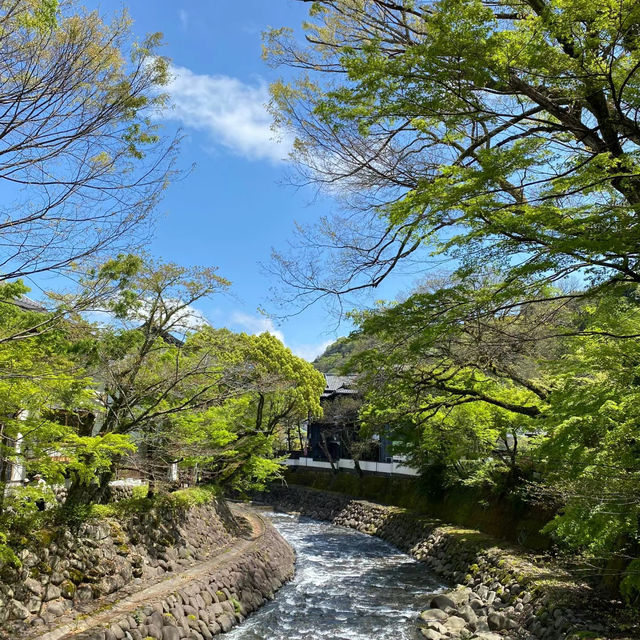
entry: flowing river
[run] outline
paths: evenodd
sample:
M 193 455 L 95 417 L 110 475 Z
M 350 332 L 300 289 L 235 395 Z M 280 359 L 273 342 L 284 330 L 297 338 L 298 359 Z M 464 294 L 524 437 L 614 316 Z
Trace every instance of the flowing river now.
M 444 587 L 426 567 L 378 538 L 316 520 L 279 513 L 265 512 L 280 532 L 296 550 L 297 558 L 295 579 L 278 591 L 274 599 L 225 636 L 225 640 L 417 640 L 422 637 L 416 627 L 416 615 L 425 608 L 428 596 Z

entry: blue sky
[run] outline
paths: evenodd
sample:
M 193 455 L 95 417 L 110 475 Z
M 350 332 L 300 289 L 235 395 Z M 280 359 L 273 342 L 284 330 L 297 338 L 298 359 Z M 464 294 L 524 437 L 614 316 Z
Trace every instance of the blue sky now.
M 173 61 L 175 78 L 169 89 L 175 107 L 164 117 L 167 133 L 179 126 L 185 135 L 180 154 L 180 166 L 187 167 L 195 162 L 195 169 L 186 178 L 171 185 L 159 209 L 155 237 L 148 250 L 158 258 L 187 265 L 217 265 L 222 276 L 232 281 L 232 295 L 201 303 L 200 310 L 213 325 L 251 332 L 269 330 L 276 333 L 297 354 L 310 360 L 339 335 L 349 332 L 345 323 L 336 330 L 336 322 L 320 305 L 280 324 L 260 315 L 258 308 L 268 306 L 267 293 L 272 283 L 259 264 L 268 262 L 272 247 L 284 247 L 296 222 L 308 223 L 328 212 L 333 202 L 316 198 L 313 191 L 298 190 L 284 184 L 286 145 L 274 143 L 264 103 L 268 100 L 267 84 L 279 74 L 261 60 L 261 32 L 269 26 L 299 26 L 306 16 L 308 5 L 290 0 L 185 0 L 178 2 L 152 2 L 145 0 L 127 0 L 126 5 L 134 21 L 133 31 L 141 37 L 147 32 L 163 32 L 166 45 L 162 52 Z M 104 1 L 96 4 L 103 15 L 123 7 L 120 3 Z

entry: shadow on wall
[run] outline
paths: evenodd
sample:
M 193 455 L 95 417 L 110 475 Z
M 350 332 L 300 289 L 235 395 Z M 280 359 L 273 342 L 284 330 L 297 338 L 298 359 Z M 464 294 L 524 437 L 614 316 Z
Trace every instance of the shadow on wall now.
M 406 508 L 454 524 L 476 529 L 496 537 L 516 543 L 533 550 L 545 550 L 551 546 L 551 539 L 539 532 L 555 515 L 553 511 L 527 502 L 514 496 L 503 498 L 497 496 L 489 498 L 473 487 L 456 487 L 446 490 L 435 496 L 429 489 L 428 481 L 423 478 L 409 478 L 367 475 L 362 477 L 345 471 L 335 474 L 330 472 L 296 469 L 288 471 L 285 477 L 287 483 L 340 493 L 358 498 Z

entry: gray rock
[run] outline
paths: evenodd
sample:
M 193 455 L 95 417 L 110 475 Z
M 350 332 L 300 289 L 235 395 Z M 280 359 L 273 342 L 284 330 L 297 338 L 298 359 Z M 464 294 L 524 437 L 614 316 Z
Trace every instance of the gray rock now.
M 78 601 L 83 602 L 87 602 L 93 598 L 93 593 L 91 588 L 87 585 L 80 585 L 76 591 L 75 597 Z
M 502 636 L 496 633 L 492 632 L 477 632 L 473 637 L 474 639 L 483 640 L 505 640 Z
M 442 638 L 442 634 L 430 629 L 421 629 L 421 634 L 428 640 L 439 640 Z
M 423 628 L 432 630 L 437 632 L 443 635 L 447 633 L 447 628 L 441 623 L 437 621 L 430 621 L 425 623 Z
M 57 601 L 55 602 L 50 602 L 46 607 L 47 612 L 57 617 L 64 614 L 67 608 L 67 605 L 65 601 Z
M 28 609 L 20 602 L 16 600 L 12 600 L 9 604 L 9 619 L 18 619 L 23 620 L 29 617 L 30 613 Z
M 475 625 L 478 619 L 478 617 L 476 613 L 472 607 L 468 605 L 464 605 L 458 609 L 458 615 L 471 625 Z
M 424 621 L 441 621 L 447 619 L 448 615 L 443 611 L 439 609 L 429 609 L 424 611 L 420 614 L 419 618 Z
M 430 603 L 430 607 L 443 610 L 450 608 L 455 609 L 456 605 L 453 599 L 448 596 L 449 595 L 440 594 L 433 597 Z
M 489 590 L 485 585 L 480 585 L 476 590 L 477 595 L 483 600 L 486 601 L 488 596 Z
M 162 640 L 180 640 L 180 635 L 179 631 L 176 627 L 170 626 L 165 626 L 162 630 Z
M 46 589 L 44 599 L 45 601 L 49 601 L 57 599 L 61 597 L 61 592 L 60 588 L 52 584 L 49 584 Z
M 63 573 L 59 572 L 56 571 L 51 574 L 50 578 L 50 582 L 55 585 L 59 585 L 65 579 Z
M 27 578 L 24 582 L 24 586 L 32 593 L 37 596 L 42 595 L 42 587 L 41 583 L 36 580 L 32 578 Z
M 125 639 L 125 633 L 123 629 L 121 628 L 119 624 L 113 624 L 110 626 L 110 630 L 113 634 L 116 639 L 117 640 L 123 640 L 124 637 Z
M 507 619 L 505 616 L 496 612 L 490 613 L 487 618 L 487 622 L 489 627 L 492 631 L 496 631 L 505 628 Z
M 467 626 L 467 622 L 462 618 L 458 616 L 451 616 L 446 620 L 441 623 L 450 631 L 459 632 Z
M 41 598 L 36 596 L 30 595 L 26 601 L 23 601 L 23 603 L 31 613 L 38 613 L 42 606 L 42 602 Z
M 217 621 L 220 626 L 225 633 L 229 631 L 233 627 L 235 622 L 235 617 L 231 614 L 225 611 L 220 617 Z
M 211 640 L 213 639 L 213 635 L 209 630 L 207 626 L 204 621 L 200 620 L 198 621 L 199 629 L 199 630 L 201 634 L 205 640 Z

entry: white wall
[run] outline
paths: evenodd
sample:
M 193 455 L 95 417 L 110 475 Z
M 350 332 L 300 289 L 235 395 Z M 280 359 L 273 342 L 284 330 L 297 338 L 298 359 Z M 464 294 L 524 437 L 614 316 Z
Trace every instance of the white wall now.
M 418 471 L 399 462 L 386 463 L 366 461 L 360 461 L 360 466 L 363 471 L 384 474 L 410 476 L 415 477 L 419 475 Z M 301 457 L 298 459 L 286 459 L 285 464 L 291 467 L 326 469 L 331 469 L 331 463 L 324 461 L 317 461 L 310 458 Z M 341 459 L 337 462 L 337 466 L 342 469 L 355 469 L 355 462 L 351 459 Z

